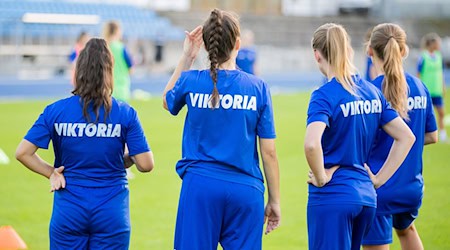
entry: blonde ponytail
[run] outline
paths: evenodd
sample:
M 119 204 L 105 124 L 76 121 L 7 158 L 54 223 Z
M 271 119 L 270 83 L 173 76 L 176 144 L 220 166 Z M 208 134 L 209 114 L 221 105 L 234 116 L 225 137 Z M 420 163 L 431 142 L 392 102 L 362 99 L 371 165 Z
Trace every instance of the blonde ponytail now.
M 373 50 L 376 56 L 383 61 L 384 80 L 382 84 L 382 91 L 387 100 L 403 119 L 409 120 L 407 105 L 408 92 L 408 88 L 404 72 L 402 61 L 407 52 L 406 39 L 406 33 L 397 25 L 387 23 L 389 24 L 381 24 L 375 27 L 371 35 L 370 46 Z
M 345 89 L 353 95 L 355 95 L 355 84 L 351 76 L 357 72 L 352 62 L 353 50 L 350 43 L 350 39 L 345 29 L 340 25 L 332 23 L 327 23 L 318 28 L 313 35 L 312 44 L 313 49 L 319 51 L 329 64 L 332 70 L 334 71 L 336 79 L 343 87 Z

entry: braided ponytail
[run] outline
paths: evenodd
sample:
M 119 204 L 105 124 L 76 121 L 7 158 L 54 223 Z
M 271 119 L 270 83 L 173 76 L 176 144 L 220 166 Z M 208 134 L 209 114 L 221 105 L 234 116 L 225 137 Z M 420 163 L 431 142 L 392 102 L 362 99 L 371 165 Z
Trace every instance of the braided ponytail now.
M 214 86 L 212 94 L 210 100 L 213 108 L 215 108 L 219 101 L 219 93 L 217 87 L 217 69 L 219 65 L 218 60 L 219 47 L 221 42 L 223 30 L 222 25 L 222 16 L 220 10 L 214 9 L 211 13 L 210 18 L 210 22 L 213 24 L 214 28 L 209 31 L 209 40 L 208 57 L 210 61 L 210 75 L 213 81 Z
M 235 47 L 236 41 L 240 34 L 239 24 L 236 18 L 231 14 L 218 9 L 214 9 L 205 23 L 203 27 L 203 39 L 210 63 L 210 75 L 214 85 L 210 100 L 211 106 L 214 110 L 218 106 L 220 99 L 217 86 L 218 76 L 218 69 L 221 64 L 229 60 L 231 53 Z

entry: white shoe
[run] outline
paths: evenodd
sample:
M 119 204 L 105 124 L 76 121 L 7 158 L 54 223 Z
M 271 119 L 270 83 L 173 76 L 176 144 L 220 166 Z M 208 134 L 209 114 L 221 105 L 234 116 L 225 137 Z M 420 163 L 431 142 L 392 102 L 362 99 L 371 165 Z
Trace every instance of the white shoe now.
M 445 130 L 443 130 L 439 132 L 439 141 L 443 143 L 446 143 L 448 139 L 447 136 L 447 134 Z

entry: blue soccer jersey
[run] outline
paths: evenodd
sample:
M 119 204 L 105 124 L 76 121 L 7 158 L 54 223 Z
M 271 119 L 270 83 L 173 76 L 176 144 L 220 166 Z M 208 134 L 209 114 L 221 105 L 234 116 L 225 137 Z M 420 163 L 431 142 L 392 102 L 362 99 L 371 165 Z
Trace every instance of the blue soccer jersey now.
M 365 79 L 368 81 L 372 81 L 370 73 L 371 72 L 371 68 L 374 67 L 372 60 L 372 58 L 368 56 L 367 55 L 366 70 Z
M 218 81 L 217 85 L 220 96 L 220 100 L 216 108 L 212 109 L 209 100 L 214 87 L 208 70 L 199 71 L 193 70 L 182 73 L 174 88 L 167 93 L 166 98 L 169 111 L 175 116 L 186 105 L 188 110 L 185 121 L 182 144 L 182 159 L 176 164 L 177 172 L 182 178 L 187 171 L 217 179 L 254 186 L 264 192 L 263 177 L 260 169 L 257 148 L 257 137 L 264 138 L 276 138 L 275 133 L 271 97 L 268 86 L 260 79 L 254 76 L 238 70 L 218 70 Z
M 126 173 L 124 167 L 123 157 L 125 142 L 128 147 L 131 156 L 150 151 L 136 112 L 132 107 L 125 103 L 112 99 L 112 108 L 110 114 L 105 118 L 104 108 L 100 108 L 98 123 L 88 123 L 83 115 L 83 107 L 79 96 L 73 96 L 48 105 L 24 138 L 40 148 L 47 149 L 51 139 L 55 156 L 54 167 L 65 166 L 64 175 L 66 179 L 67 185 L 74 185 L 90 187 L 101 187 L 127 184 Z M 94 113 L 91 108 L 89 112 L 93 120 L 95 119 Z
M 246 48 L 241 48 L 238 53 L 236 60 L 237 65 L 241 70 L 250 74 L 255 74 L 254 70 L 256 59 L 256 51 L 253 47 L 250 47 Z
M 313 92 L 309 103 L 307 124 L 314 122 L 322 122 L 327 125 L 322 138 L 322 144 L 325 169 L 337 165 L 341 166 L 335 173 L 331 181 L 321 188 L 309 184 L 309 200 L 308 205 L 338 204 L 347 203 L 376 207 L 376 193 L 364 166 L 367 160 L 378 129 L 398 116 L 396 111 L 392 109 L 383 96 L 381 92 L 369 83 L 355 75 L 355 95 L 351 94 L 334 78 Z
M 377 214 L 394 214 L 408 211 L 420 208 L 423 193 L 422 158 L 425 133 L 436 131 L 437 127 L 430 96 L 425 86 L 418 78 L 406 73 L 405 75 L 409 90 L 408 104 L 409 118 L 406 122 L 415 136 L 416 140 L 405 160 L 395 174 L 382 186 L 377 191 L 378 199 Z M 370 155 L 368 163 L 373 172 L 377 173 L 385 161 L 388 155 L 394 139 L 380 129 Z M 385 76 L 379 76 L 372 82 L 380 90 Z

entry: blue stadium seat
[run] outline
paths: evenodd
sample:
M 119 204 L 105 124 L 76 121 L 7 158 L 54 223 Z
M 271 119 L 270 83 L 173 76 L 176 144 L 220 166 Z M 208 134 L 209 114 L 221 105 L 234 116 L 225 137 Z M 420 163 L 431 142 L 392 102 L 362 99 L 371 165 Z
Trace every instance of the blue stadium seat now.
M 122 23 L 124 30 L 124 35 L 128 38 L 140 38 L 154 40 L 159 34 L 164 33 L 165 39 L 176 40 L 184 39 L 183 31 L 173 26 L 168 19 L 159 16 L 152 10 L 141 9 L 132 5 L 99 4 L 81 3 L 61 1 L 29 0 L 2 0 L 0 3 L 0 32 L 2 36 L 14 34 L 21 35 L 20 32 L 33 36 L 46 35 L 44 36 L 68 37 L 76 37 L 79 31 L 84 30 L 89 31 L 90 33 L 99 35 L 102 28 L 103 22 L 110 20 L 117 20 Z M 100 15 L 101 24 L 93 25 L 64 25 L 42 24 L 21 24 L 22 15 L 28 12 L 41 13 L 81 14 Z M 24 28 L 17 30 L 18 24 Z

